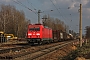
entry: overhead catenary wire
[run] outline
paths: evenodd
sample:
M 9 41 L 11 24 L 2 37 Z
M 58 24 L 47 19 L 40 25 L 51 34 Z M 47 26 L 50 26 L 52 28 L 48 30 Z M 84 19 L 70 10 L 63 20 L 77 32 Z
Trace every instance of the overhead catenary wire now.
M 26 6 L 24 4 L 17 0 L 16 1 L 12 0 L 12 1 L 21 6 L 29 10 L 35 14 L 36 15 L 37 15 L 39 14 L 33 11 L 33 10 Z M 35 20 L 37 20 L 33 17 L 30 17 Z
M 61 8 L 59 8 L 62 12 L 65 18 L 69 20 L 69 18 L 67 18 Z M 54 1 L 58 2 L 56 0 Z M 57 5 L 59 6 L 58 3 Z
M 15 1 L 14 2 L 20 5 L 33 12 L 38 16 L 39 15 L 40 16 L 42 16 L 39 14 L 43 12 L 40 11 L 39 13 L 39 9 L 38 12 L 36 12 L 31 9 L 19 1 L 17 0 Z M 38 17 L 38 18 L 39 18 L 39 17 Z
M 65 20 L 66 18 L 65 22 L 66 21 L 70 20 L 72 23 L 72 15 L 70 13 L 71 19 L 71 20 L 68 18 L 64 16 L 64 14 L 61 14 L 61 15 Z M 53 4 L 54 6 L 57 10 L 58 12 L 59 10 L 58 9 L 52 1 L 50 0 Z M 62 12 L 63 13 L 63 11 L 61 9 L 60 7 L 60 9 Z M 70 7 L 66 8 L 69 9 L 69 8 Z M 55 1 L 56 1 L 57 0 L 55 0 Z M 72 0 L 72 2 L 73 2 L 73 1 Z M 59 11 L 59 13 L 60 13 L 60 12 Z
M 39 13 L 44 13 L 42 14 L 46 15 L 44 12 L 46 11 L 38 10 L 38 15 L 39 15 L 38 20 L 40 19 L 41 14 Z M 33 3 L 29 0 L 26 1 L 35 9 L 33 10 L 37 10 L 32 4 Z M 39 20 L 38 22 L 40 23 Z M 53 11 L 52 9 L 51 11 Z
M 58 12 L 59 12 L 60 16 L 62 16 L 63 19 L 65 20 L 65 19 L 58 9 L 55 5 L 52 0 L 50 0 Z
M 59 12 L 60 16 L 62 16 L 62 17 L 64 20 L 64 21 L 68 21 L 66 20 L 65 19 L 63 15 L 62 15 L 58 9 L 52 1 L 53 0 L 50 0 L 58 12 Z M 64 28 L 65 26 L 65 30 L 66 32 L 66 28 L 67 28 L 65 23 Z
M 31 11 L 37 15 L 38 14 L 31 9 L 19 1 L 17 0 L 16 1 L 12 0 L 14 2 L 22 6 Z
M 72 21 L 72 15 L 70 13 L 71 19 L 68 18 L 68 16 L 67 18 L 61 8 L 59 6 L 60 11 L 62 11 L 63 14 L 66 19 L 67 20 L 65 21 L 70 20 L 71 23 Z M 66 9 L 70 9 L 70 7 L 69 7 Z M 58 2 L 56 0 L 54 1 Z M 60 6 L 58 4 L 56 5 Z M 71 26 L 72 25 L 68 26 L 71 27 Z M 73 2 L 73 1 L 72 0 L 72 2 Z
M 27 2 L 35 9 L 33 10 L 37 10 L 32 4 L 30 0 L 27 0 Z M 39 11 L 39 9 L 37 13 L 37 14 L 42 13 L 40 9 L 40 13 Z M 40 16 L 41 16 L 41 15 L 40 14 Z
M 28 7 L 18 0 L 14 1 L 14 2 L 24 7 L 33 12 L 37 15 L 38 15 L 38 12 L 36 12 Z M 59 12 L 60 16 L 62 16 L 62 17 L 66 22 L 66 18 L 62 15 L 64 14 L 61 14 L 61 13 L 58 8 L 57 8 L 53 2 L 53 1 L 50 0 L 53 4 L 58 12 Z M 34 8 L 34 7 L 30 1 L 28 0 L 27 0 L 28 4 L 29 2 L 31 6 L 36 10 L 36 8 Z M 40 13 L 42 13 L 41 11 Z M 41 16 L 41 15 L 40 14 L 40 16 Z
M 35 9 L 33 10 L 37 10 L 32 4 L 30 0 L 27 0 L 27 2 Z

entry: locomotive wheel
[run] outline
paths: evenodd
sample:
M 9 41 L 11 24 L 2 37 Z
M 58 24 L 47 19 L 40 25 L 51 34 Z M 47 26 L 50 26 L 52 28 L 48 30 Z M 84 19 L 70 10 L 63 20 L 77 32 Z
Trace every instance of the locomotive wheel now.
M 50 44 L 51 41 L 49 40 L 48 39 L 47 44 Z
M 28 42 L 29 45 L 34 45 L 34 43 Z
M 31 46 L 35 44 L 34 43 L 30 43 Z
M 43 45 L 43 41 L 41 41 L 37 43 L 40 45 Z

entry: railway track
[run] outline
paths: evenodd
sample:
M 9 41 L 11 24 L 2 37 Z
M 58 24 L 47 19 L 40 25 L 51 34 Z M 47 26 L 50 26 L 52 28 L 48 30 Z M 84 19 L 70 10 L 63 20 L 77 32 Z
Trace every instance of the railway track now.
M 0 54 L 6 54 L 6 53 L 10 53 L 10 52 L 16 52 L 16 51 L 24 50 L 29 48 L 31 48 L 31 45 L 28 44 L 3 44 L 2 47 L 7 47 L 7 48 L 2 48 L 0 47 L 1 49 L 0 49 Z M 39 46 L 39 45 L 35 45 L 34 47 Z M 14 46 L 14 47 L 11 47 L 11 46 Z M 9 48 L 7 46 L 9 46 Z M 18 46 L 17 45 L 18 45 Z M 11 47 L 11 48 L 10 47 Z
M 0 57 L 7 58 L 5 57 L 10 57 L 11 59 L 15 59 L 15 58 L 23 56 L 31 53 L 36 52 L 40 50 L 45 49 L 50 47 L 52 46 L 44 47 L 44 48 L 41 46 L 33 46 L 35 47 L 31 46 L 33 47 L 29 46 L 27 47 L 26 45 L 23 49 L 23 47 L 13 48 L 2 50 L 1 51 Z M 10 50 L 12 50 L 11 54 L 10 51 Z M 32 49 L 35 48 L 37 50 Z M 54 43 L 53 47 L 55 45 Z M 44 44 L 43 46 L 45 46 Z M 28 50 L 29 48 L 29 52 Z M 15 52 L 16 51 L 18 52 Z M 28 52 L 27 53 L 27 51 L 28 51 Z
M 5 52 L 2 54 L 0 54 L 0 58 L 7 59 L 19 60 L 17 59 L 22 60 L 31 60 L 36 59 L 41 56 L 44 55 L 45 55 L 58 49 L 62 48 L 62 47 L 67 45 L 68 44 L 73 42 L 66 43 L 68 42 L 66 41 L 64 42 L 60 42 L 55 44 L 51 44 L 40 46 L 31 46 L 30 48 L 30 45 L 23 47 L 14 48 L 10 49 L 8 49 L 7 48 L 6 53 L 4 49 L 2 52 Z M 11 54 L 10 52 L 9 54 L 10 50 L 12 50 Z M 65 44 L 64 45 L 64 43 L 65 43 Z M 16 51 L 18 52 L 15 52 Z
M 5 54 L 5 53 L 9 53 L 11 50 L 12 52 L 18 51 L 23 49 L 26 49 L 30 47 L 30 45 L 27 44 L 22 44 L 22 46 L 19 45 L 17 46 L 16 45 L 13 45 L 14 47 L 11 47 L 12 46 L 12 44 L 6 44 L 2 46 L 4 47 L 8 45 L 8 47 L 7 48 L 2 48 L 0 47 L 1 49 L 0 49 L 0 54 Z M 11 45 L 11 46 L 10 46 Z M 9 46 L 10 46 L 10 47 Z M 8 47 L 9 47 L 9 48 Z M 11 47 L 11 48 L 10 48 Z
M 21 59 L 22 60 L 36 60 L 44 55 L 45 55 L 54 51 L 58 49 L 62 49 L 63 47 L 69 45 L 67 44 L 72 44 L 74 42 L 70 41 L 72 42 L 67 42 L 66 44 L 66 42 L 62 44 L 57 44 L 59 45 L 52 46 L 48 48 L 42 49 L 38 51 L 33 52 L 31 53 L 32 52 L 27 52 L 27 54 L 22 54 L 24 55 L 18 58 L 15 58 L 15 60 Z

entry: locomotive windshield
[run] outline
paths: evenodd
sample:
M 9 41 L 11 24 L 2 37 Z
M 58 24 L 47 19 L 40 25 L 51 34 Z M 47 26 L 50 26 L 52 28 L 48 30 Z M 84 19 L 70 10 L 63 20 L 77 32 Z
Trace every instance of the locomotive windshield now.
M 30 28 L 30 31 L 40 31 L 40 28 Z

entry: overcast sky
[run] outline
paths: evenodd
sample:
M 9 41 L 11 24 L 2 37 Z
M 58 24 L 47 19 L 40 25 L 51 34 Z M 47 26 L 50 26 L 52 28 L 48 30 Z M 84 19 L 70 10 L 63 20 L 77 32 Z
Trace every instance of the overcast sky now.
M 82 24 L 83 28 L 82 29 L 84 34 L 85 30 L 84 30 L 86 26 L 90 26 L 90 0 L 0 0 L 0 4 L 8 4 L 12 5 L 16 7 L 16 9 L 21 10 L 23 10 L 25 12 L 25 16 L 29 19 L 30 19 L 32 23 L 37 23 L 38 18 L 37 14 L 35 14 L 38 10 L 42 10 L 40 11 L 44 12 L 40 14 L 41 19 L 42 17 L 42 16 L 46 14 L 46 15 L 50 15 L 50 17 L 58 18 L 58 19 L 62 20 L 65 24 L 69 26 L 70 29 L 75 31 L 76 32 L 80 31 L 79 30 L 79 14 L 78 9 L 79 11 L 80 2 L 82 5 Z M 29 8 L 35 12 L 33 12 L 31 11 L 24 7 L 25 6 L 20 5 L 21 3 Z M 15 3 L 14 1 L 18 2 L 20 4 Z M 52 10 L 54 11 L 51 11 Z

